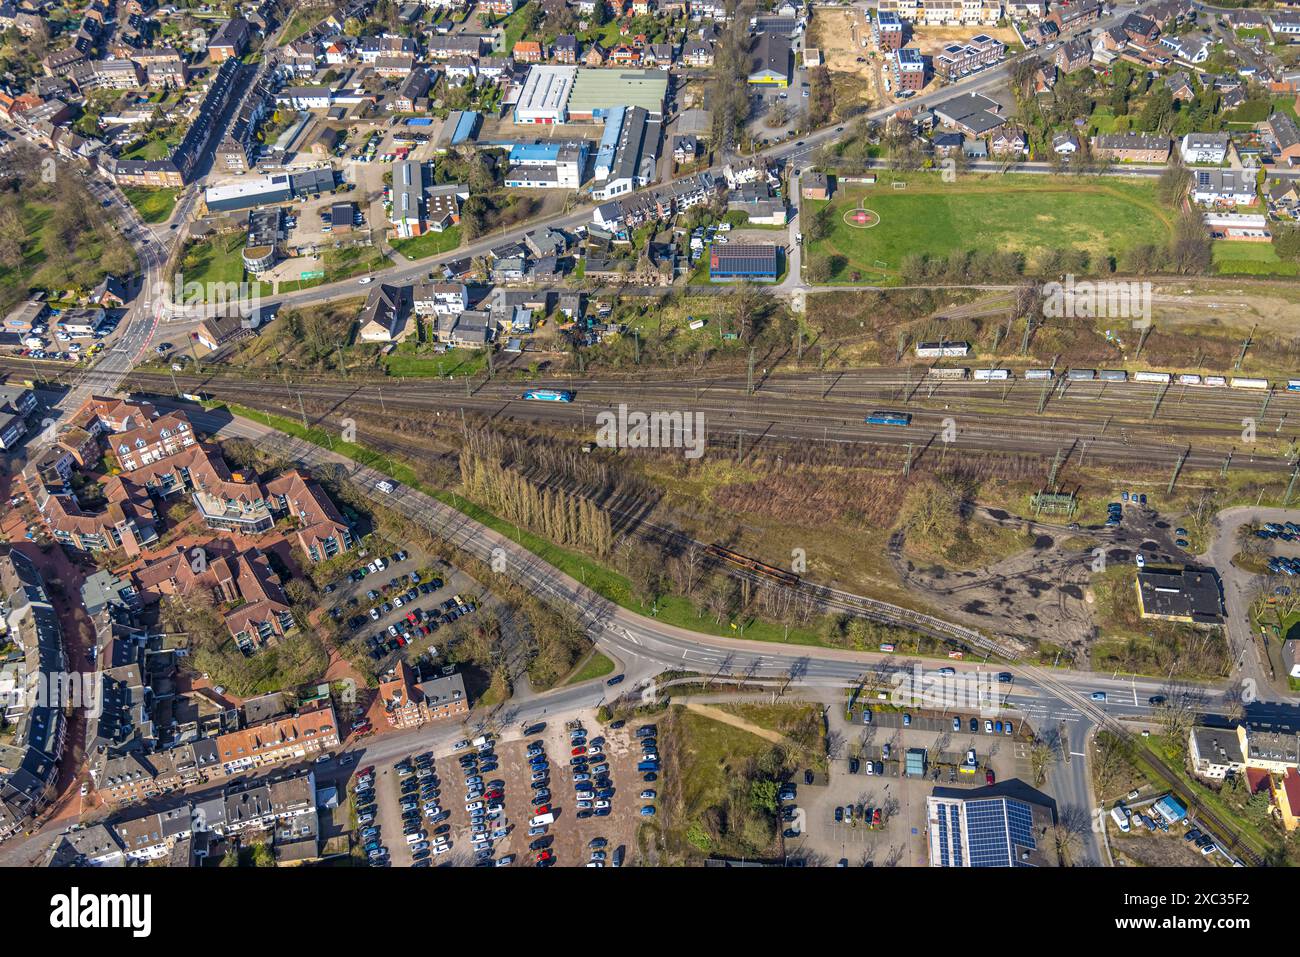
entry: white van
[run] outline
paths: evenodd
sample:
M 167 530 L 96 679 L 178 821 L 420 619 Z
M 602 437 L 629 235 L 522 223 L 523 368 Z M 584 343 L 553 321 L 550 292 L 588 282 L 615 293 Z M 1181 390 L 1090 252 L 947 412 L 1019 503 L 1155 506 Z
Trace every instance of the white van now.
M 544 814 L 537 815 L 531 818 L 529 823 L 530 827 L 538 827 L 554 823 L 555 818 L 553 812 L 548 812 Z

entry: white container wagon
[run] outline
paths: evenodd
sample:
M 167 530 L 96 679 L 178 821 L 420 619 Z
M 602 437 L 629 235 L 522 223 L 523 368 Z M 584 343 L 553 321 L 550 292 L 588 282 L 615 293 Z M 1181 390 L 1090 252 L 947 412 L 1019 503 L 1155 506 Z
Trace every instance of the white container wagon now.
M 1253 378 L 1233 377 L 1229 384 L 1231 388 L 1238 389 L 1261 390 L 1267 390 L 1269 386 L 1268 380 L 1264 379 Z

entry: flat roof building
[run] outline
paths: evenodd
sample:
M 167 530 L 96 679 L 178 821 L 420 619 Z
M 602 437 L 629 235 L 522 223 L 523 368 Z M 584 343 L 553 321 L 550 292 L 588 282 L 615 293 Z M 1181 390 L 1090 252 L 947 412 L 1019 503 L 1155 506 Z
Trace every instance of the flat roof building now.
M 556 124 L 566 122 L 568 105 L 575 86 L 578 69 L 573 66 L 551 66 L 539 65 L 531 67 L 514 109 L 514 122 L 526 124 Z
M 669 81 L 669 74 L 663 70 L 595 69 L 578 69 L 567 109 L 569 120 L 575 122 L 604 121 L 619 108 L 641 107 L 654 119 L 661 119 Z
M 1050 866 L 1054 863 L 1053 844 L 1048 832 L 1053 823 L 1053 812 L 1047 804 L 998 794 L 992 787 L 969 792 L 937 787 L 927 801 L 926 812 L 931 867 L 1015 867 Z
M 1224 610 L 1222 586 L 1218 574 L 1212 569 L 1187 566 L 1180 569 L 1146 568 L 1139 571 L 1136 577 L 1139 610 L 1142 617 L 1202 624 L 1221 624 L 1224 619 Z

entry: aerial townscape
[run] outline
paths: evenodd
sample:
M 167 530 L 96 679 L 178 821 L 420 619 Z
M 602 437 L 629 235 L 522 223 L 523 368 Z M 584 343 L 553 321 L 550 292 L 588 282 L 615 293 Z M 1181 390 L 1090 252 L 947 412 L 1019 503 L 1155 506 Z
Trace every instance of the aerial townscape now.
M 0 0 L 0 865 L 60 869 L 274 869 L 523 868 L 962 868 L 1183 869 L 1218 888 L 1261 868 L 1300 865 L 1300 362 L 1300 0 L 450 0 Z

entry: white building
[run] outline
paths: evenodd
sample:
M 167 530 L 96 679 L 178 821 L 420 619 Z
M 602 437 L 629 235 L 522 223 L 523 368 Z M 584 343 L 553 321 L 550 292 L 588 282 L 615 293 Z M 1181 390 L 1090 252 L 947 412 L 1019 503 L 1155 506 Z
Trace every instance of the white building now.
M 567 118 L 567 106 L 579 69 L 575 66 L 556 66 L 540 65 L 531 67 L 514 110 L 514 122 L 529 124 L 556 124 L 565 122 Z
M 1180 148 L 1184 162 L 1190 164 L 1207 164 L 1218 165 L 1225 161 L 1231 137 L 1226 133 L 1189 133 L 1182 139 Z

